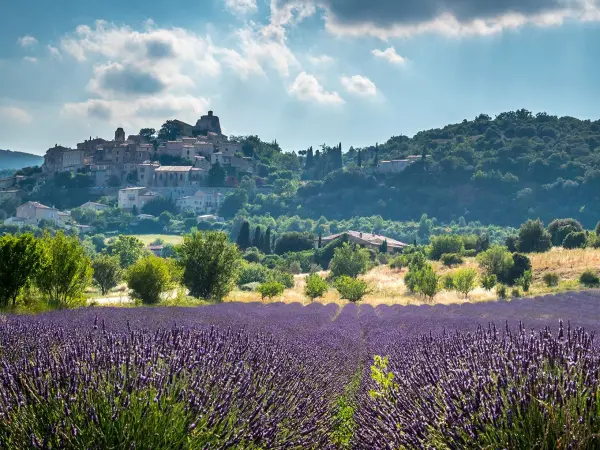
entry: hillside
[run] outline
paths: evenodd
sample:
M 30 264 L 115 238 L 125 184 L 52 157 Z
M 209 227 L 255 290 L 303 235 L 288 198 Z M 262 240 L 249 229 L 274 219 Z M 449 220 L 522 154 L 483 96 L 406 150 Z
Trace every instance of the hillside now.
M 43 157 L 27 153 L 7 150 L 0 150 L 0 170 L 17 170 L 31 166 L 40 166 L 43 162 Z
M 379 215 L 385 219 L 400 220 L 418 219 L 424 213 L 446 222 L 464 217 L 464 220 L 515 226 L 530 217 L 539 217 L 546 222 L 556 217 L 575 217 L 588 227 L 593 227 L 600 218 L 597 208 L 600 190 L 600 121 L 582 120 L 520 110 L 499 114 L 495 119 L 483 114 L 473 120 L 417 133 L 414 137 L 396 136 L 381 145 L 358 149 L 351 148 L 343 156 L 344 169 L 340 170 L 340 151 L 338 146 L 300 153 L 297 163 L 305 169 L 295 172 L 290 158 L 274 157 L 264 161 L 270 181 L 279 175 L 283 178 L 299 172 L 305 182 L 297 184 L 298 190 L 280 189 L 281 199 L 261 197 L 246 207 L 251 214 L 297 214 L 302 217 L 335 219 Z M 410 155 L 426 156 L 398 174 L 380 174 L 375 169 L 378 161 L 405 158 Z

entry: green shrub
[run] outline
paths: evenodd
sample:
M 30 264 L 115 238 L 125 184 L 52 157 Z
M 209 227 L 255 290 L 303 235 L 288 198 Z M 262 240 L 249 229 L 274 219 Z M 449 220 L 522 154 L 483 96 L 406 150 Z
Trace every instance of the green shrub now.
M 582 231 L 583 232 L 571 232 L 567 234 L 562 243 L 563 248 L 568 249 L 585 248 L 587 244 L 587 238 L 586 233 Z
M 271 271 L 266 267 L 260 264 L 256 263 L 244 263 L 241 268 L 237 284 L 240 286 L 255 282 L 262 283 L 268 281 L 271 274 Z
M 558 286 L 559 282 L 559 275 L 555 273 L 548 273 L 544 274 L 543 279 L 544 283 L 549 287 L 553 287 Z
M 498 284 L 496 287 L 496 293 L 499 299 L 506 299 L 508 294 L 507 290 L 507 286 L 503 284 Z
M 346 299 L 352 302 L 357 302 L 361 300 L 369 291 L 368 285 L 365 281 L 358 279 L 353 278 L 348 276 L 342 275 L 336 279 L 335 283 L 335 287 L 338 291 L 342 299 Z
M 597 274 L 597 273 L 590 269 L 586 269 L 580 276 L 579 279 L 580 283 L 587 287 L 595 287 L 599 285 L 600 285 L 600 278 Z
M 431 238 L 429 249 L 429 257 L 433 260 L 439 260 L 443 254 L 453 254 L 451 253 L 459 254 L 464 251 L 464 244 L 461 236 L 455 235 L 441 235 Z
M 489 291 L 492 290 L 497 283 L 497 278 L 495 274 L 487 275 L 485 274 L 481 276 L 481 286 L 485 289 Z
M 478 253 L 476 249 L 467 249 L 462 252 L 462 256 L 467 257 L 473 257 L 477 256 Z
M 264 254 L 261 252 L 255 247 L 251 247 L 246 250 L 243 255 L 243 259 L 244 259 L 249 262 L 258 263 L 260 263 L 264 257 Z
M 462 264 L 464 262 L 462 257 L 460 254 L 452 253 L 448 253 L 441 255 L 440 260 L 445 266 L 449 267 Z
M 511 298 L 520 298 L 522 295 L 520 289 L 517 287 L 516 287 L 511 290 Z
M 282 295 L 285 289 L 284 285 L 275 281 L 265 283 L 261 284 L 256 290 L 260 293 L 263 300 L 266 298 L 272 299 L 273 298 Z
M 330 265 L 330 276 L 334 279 L 343 276 L 347 276 L 355 278 L 366 272 L 369 266 L 370 256 L 368 251 L 358 246 L 354 247 L 346 243 L 343 246 L 335 249 L 333 258 Z
M 532 282 L 533 277 L 532 274 L 532 270 L 528 270 L 524 272 L 522 276 L 518 279 L 516 284 L 521 287 L 522 287 L 524 292 L 528 292 Z
M 252 292 L 256 291 L 261 284 L 262 283 L 255 282 L 251 282 L 253 283 L 248 283 L 241 286 L 240 285 L 240 290 L 246 292 Z
M 476 270 L 469 268 L 458 269 L 454 274 L 454 281 L 455 289 L 462 294 L 467 298 L 469 293 L 475 288 L 476 284 L 477 274 Z
M 389 261 L 389 267 L 393 269 L 401 269 L 408 266 L 408 260 L 407 256 L 403 255 L 399 255 L 394 257 Z
M 548 251 L 552 246 L 551 236 L 549 232 L 545 230 L 542 222 L 539 220 L 529 220 L 520 226 L 518 238 L 518 251 L 526 253 L 542 253 Z
M 305 295 L 312 300 L 316 298 L 321 297 L 326 293 L 329 288 L 328 284 L 322 277 L 315 273 L 309 275 L 306 279 L 306 283 L 304 291 Z
M 262 263 L 265 266 L 271 269 L 275 269 L 277 267 L 282 264 L 283 259 L 279 255 L 275 255 L 273 254 L 271 255 L 267 255 L 263 258 Z
M 512 256 L 513 263 L 507 275 L 505 275 L 502 279 L 506 284 L 512 285 L 516 284 L 523 276 L 527 271 L 531 271 L 532 267 L 530 259 L 525 255 L 521 253 L 514 253 Z
M 441 284 L 445 290 L 449 291 L 454 290 L 455 287 L 454 278 L 453 274 L 447 274 L 441 278 Z
M 285 288 L 292 289 L 295 285 L 294 277 L 291 273 L 283 271 L 275 270 L 270 273 L 269 280 L 275 282 L 282 284 Z
M 126 279 L 132 298 L 139 300 L 145 304 L 157 304 L 161 299 L 161 295 L 173 288 L 173 278 L 171 270 L 171 266 L 167 260 L 152 255 L 140 259 L 129 268 L 126 274 Z

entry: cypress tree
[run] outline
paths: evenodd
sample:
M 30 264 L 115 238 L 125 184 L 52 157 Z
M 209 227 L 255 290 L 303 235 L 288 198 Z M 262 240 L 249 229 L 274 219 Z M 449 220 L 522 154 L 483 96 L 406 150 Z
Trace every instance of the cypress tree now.
M 322 246 L 322 233 L 319 233 L 318 238 L 318 248 L 320 249 Z
M 311 146 L 307 151 L 306 158 L 305 169 L 311 169 L 314 165 L 314 160 L 313 147 Z
M 377 167 L 379 162 L 378 151 L 378 143 L 376 143 L 375 149 L 375 153 L 374 166 Z
M 262 249 L 263 253 L 267 254 L 271 254 L 271 229 L 272 228 L 268 227 L 264 236 Z
M 261 240 L 262 242 L 261 233 L 262 235 L 260 226 L 257 226 L 255 230 L 252 246 L 257 248 L 260 249 L 261 247 Z
M 244 221 L 241 228 L 236 242 L 238 246 L 241 250 L 246 250 L 250 245 L 250 226 L 248 222 L 249 221 Z
M 362 156 L 360 148 L 358 151 L 357 162 L 358 167 L 362 167 Z
M 387 240 L 384 240 L 380 246 L 380 248 L 379 249 L 381 253 L 387 253 L 388 251 L 388 247 Z

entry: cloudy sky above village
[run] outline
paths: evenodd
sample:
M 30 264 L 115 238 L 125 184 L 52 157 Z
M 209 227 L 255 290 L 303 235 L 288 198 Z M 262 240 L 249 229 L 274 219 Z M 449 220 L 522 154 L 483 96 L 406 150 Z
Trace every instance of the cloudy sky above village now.
M 491 115 L 520 108 L 592 119 L 600 118 L 600 0 L 154 0 L 104 0 L 22 0 L 3 4 L 0 32 L 0 147 L 42 154 L 56 143 L 71 147 L 88 136 L 109 138 L 120 125 L 131 135 L 143 127 L 159 127 L 165 119 L 174 118 L 193 123 L 210 108 L 219 116 L 226 135 L 257 134 L 265 140 L 277 139 L 285 150 L 296 150 L 324 143 L 360 146 L 474 117 L 483 112 Z

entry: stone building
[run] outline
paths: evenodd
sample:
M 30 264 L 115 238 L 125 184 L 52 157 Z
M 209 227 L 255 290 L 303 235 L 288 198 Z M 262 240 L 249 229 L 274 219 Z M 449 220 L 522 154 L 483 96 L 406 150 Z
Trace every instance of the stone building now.
M 84 151 L 80 149 L 73 149 L 61 146 L 55 145 L 55 147 L 48 149 L 44 157 L 44 162 L 42 166 L 43 173 L 52 175 L 59 172 L 63 172 L 67 171 L 74 172 L 84 168 Z
M 214 133 L 219 135 L 223 135 L 222 134 L 219 117 L 214 115 L 213 111 L 209 111 L 207 115 L 201 116 L 201 117 L 193 128 L 192 133 L 193 136 L 206 136 L 210 133 Z

